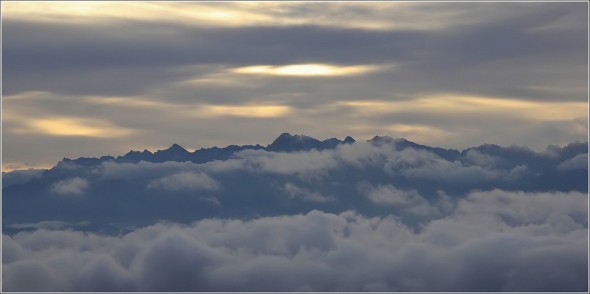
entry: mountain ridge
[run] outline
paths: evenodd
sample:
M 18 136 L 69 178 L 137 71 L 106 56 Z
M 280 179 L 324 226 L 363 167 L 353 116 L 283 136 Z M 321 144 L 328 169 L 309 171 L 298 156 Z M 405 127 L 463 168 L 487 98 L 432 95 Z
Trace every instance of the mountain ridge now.
M 266 146 L 258 145 L 230 145 L 223 147 L 215 147 L 203 148 L 190 152 L 178 144 L 174 143 L 168 148 L 152 152 L 146 149 L 139 151 L 132 150 L 121 156 L 81 157 L 74 159 L 64 157 L 56 166 L 71 163 L 86 166 L 99 164 L 106 161 L 113 161 L 121 163 L 137 163 L 141 161 L 159 163 L 168 161 L 202 163 L 217 160 L 225 160 L 231 158 L 235 153 L 246 150 L 262 150 L 272 152 L 295 152 L 315 150 L 321 151 L 336 148 L 341 145 L 357 143 L 355 139 L 347 135 L 344 140 L 333 138 L 326 139 L 322 141 L 309 136 L 284 132 Z M 423 145 L 408 140 L 404 138 L 396 138 L 388 136 L 376 136 L 366 141 L 378 147 L 385 144 L 392 145 L 399 151 L 409 148 L 431 152 L 444 159 L 450 161 L 461 160 L 467 156 L 469 152 L 476 152 L 492 156 L 502 155 L 517 158 L 524 163 L 534 158 L 538 159 L 542 157 L 543 152 L 535 152 L 527 147 L 514 145 L 503 147 L 493 144 L 485 144 L 475 147 L 467 148 L 461 151 L 454 149 L 448 149 Z M 563 147 L 551 145 L 544 152 L 552 152 L 558 154 L 560 159 L 572 157 L 573 154 L 578 154 L 584 150 L 588 151 L 588 142 L 579 142 L 575 141 Z

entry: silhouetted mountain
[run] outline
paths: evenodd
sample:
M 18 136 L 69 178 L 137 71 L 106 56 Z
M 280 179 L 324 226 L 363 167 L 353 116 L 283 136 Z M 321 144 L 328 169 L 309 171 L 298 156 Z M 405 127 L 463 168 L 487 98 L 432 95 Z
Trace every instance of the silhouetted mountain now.
M 124 155 L 115 158 L 111 156 L 104 156 L 99 158 L 83 157 L 75 159 L 64 158 L 59 164 L 75 164 L 83 166 L 97 165 L 105 161 L 136 163 L 142 161 L 158 163 L 169 161 L 203 163 L 218 160 L 225 160 L 231 158 L 235 153 L 246 150 L 262 150 L 276 152 L 291 152 L 333 149 L 342 144 L 352 144 L 356 142 L 352 137 L 348 136 L 343 140 L 332 138 L 321 141 L 305 135 L 292 135 L 288 133 L 283 133 L 270 144 L 265 147 L 260 145 L 231 145 L 224 147 L 201 148 L 193 152 L 189 152 L 178 144 L 174 144 L 167 149 L 157 151 L 153 153 L 147 150 L 141 151 L 131 151 Z M 460 152 L 454 149 L 446 149 L 418 144 L 403 138 L 394 138 L 387 136 L 376 136 L 367 141 L 376 146 L 380 146 L 386 144 L 394 146 L 395 150 L 401 151 L 407 148 L 431 152 L 448 161 L 459 161 L 465 164 L 470 164 L 468 153 L 474 152 L 497 159 L 495 165 L 502 168 L 512 168 L 520 165 L 540 169 L 555 168 L 560 162 L 588 152 L 588 142 L 573 142 L 564 147 L 554 146 L 548 146 L 545 152 L 538 153 L 526 147 L 514 146 L 503 147 L 492 144 L 487 144 L 466 149 Z
M 322 141 L 307 136 L 284 133 L 267 146 L 251 145 L 204 148 L 191 152 L 176 144 L 167 149 L 156 151 L 132 151 L 118 157 L 64 159 L 56 166 L 48 170 L 15 171 L 3 174 L 3 209 L 4 225 L 23 224 L 45 221 L 79 222 L 92 221 L 91 230 L 111 230 L 112 224 L 117 224 L 116 229 L 123 229 L 127 226 L 147 225 L 160 220 L 168 220 L 186 223 L 209 217 L 249 217 L 307 213 L 314 209 L 336 213 L 354 210 L 366 215 L 386 215 L 394 213 L 409 224 L 420 218 L 398 201 L 382 202 L 382 195 L 398 195 L 404 191 L 401 198 L 411 202 L 416 192 L 428 201 L 438 201 L 441 191 L 453 198 L 464 197 L 474 190 L 539 191 L 576 191 L 587 193 L 588 175 L 587 163 L 588 143 L 575 142 L 563 147 L 551 146 L 541 153 L 524 147 L 513 146 L 505 147 L 487 144 L 460 151 L 422 145 L 400 138 L 377 136 L 367 142 L 357 143 L 350 136 L 342 140 L 332 138 Z M 235 155 L 244 150 L 261 151 Z M 325 150 L 321 154 L 304 150 Z M 338 148 L 343 144 L 353 144 L 345 148 Z M 136 164 L 142 160 L 152 164 Z
M 153 155 L 153 153 L 147 150 L 142 151 L 144 152 L 135 151 L 131 151 L 126 154 L 122 156 L 117 157 L 117 161 L 122 162 L 138 162 L 144 160 L 144 161 L 148 161 Z
M 352 143 L 356 141 L 349 136 L 347 137 L 348 141 L 346 142 L 340 140 L 335 138 L 331 138 L 323 141 L 320 141 L 314 138 L 308 136 L 302 135 L 292 135 L 288 133 L 282 133 L 279 137 L 272 142 L 266 149 L 267 151 L 284 152 L 306 151 L 314 149 L 318 150 L 331 149 L 336 148 L 338 145 L 346 143 Z
M 152 157 L 152 162 L 178 161 L 190 161 L 189 157 L 191 153 L 182 147 L 177 144 L 173 144 L 172 146 L 167 149 L 163 150 L 159 150 L 154 153 Z
M 136 163 L 141 161 L 152 162 L 156 163 L 170 161 L 201 163 L 217 160 L 225 160 L 230 158 L 237 152 L 245 150 L 263 150 L 277 152 L 286 152 L 307 151 L 313 149 L 319 150 L 332 149 L 342 144 L 351 144 L 356 142 L 352 137 L 347 136 L 344 141 L 334 138 L 321 141 L 311 137 L 302 135 L 292 135 L 288 133 L 283 133 L 269 145 L 265 147 L 258 144 L 254 145 L 231 145 L 224 147 L 201 148 L 191 153 L 176 143 L 167 149 L 157 151 L 153 153 L 147 150 L 141 151 L 130 151 L 124 155 L 115 158 L 111 156 L 104 156 L 100 158 L 82 157 L 75 159 L 64 158 L 61 163 L 72 163 L 85 166 L 92 165 L 96 165 L 102 162 L 112 160 L 119 162 Z
M 216 160 L 225 160 L 230 158 L 237 152 L 245 150 L 257 150 L 266 149 L 262 146 L 258 144 L 256 145 L 245 145 L 241 146 L 235 145 L 230 145 L 224 148 L 215 147 L 209 148 L 204 148 L 197 150 L 191 154 L 191 161 L 195 163 L 202 163 L 211 161 Z

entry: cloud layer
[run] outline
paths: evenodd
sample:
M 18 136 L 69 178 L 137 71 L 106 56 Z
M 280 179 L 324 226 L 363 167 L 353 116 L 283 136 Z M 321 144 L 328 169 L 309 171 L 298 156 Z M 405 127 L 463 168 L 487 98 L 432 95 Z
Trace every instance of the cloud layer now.
M 65 160 L 50 170 L 7 173 L 3 188 L 3 283 L 5 291 L 541 291 L 585 291 L 587 286 L 588 210 L 588 168 L 580 163 L 587 159 L 587 143 L 573 143 L 563 147 L 553 146 L 542 152 L 535 152 L 525 147 L 484 145 L 460 152 L 418 145 L 402 139 L 377 137 L 371 141 L 339 145 L 319 151 L 272 152 L 261 149 L 247 149 L 201 163 L 187 161 L 133 162 L 116 161 L 112 158 Z M 157 154 L 187 155 L 180 146 L 173 146 Z M 295 143 L 302 144 L 303 136 L 293 136 Z
M 530 193 L 494 191 L 472 193 L 460 202 L 449 216 L 432 221 L 417 230 L 406 226 L 393 216 L 367 217 L 351 211 L 334 214 L 312 211 L 307 214 L 259 218 L 246 221 L 234 219 L 206 219 L 187 226 L 165 223 L 142 228 L 120 236 L 109 236 L 65 230 L 40 230 L 3 237 L 3 271 L 4 291 L 133 291 L 463 291 L 585 291 L 587 284 L 587 195 L 580 193 Z M 410 209 L 424 204 L 407 204 Z

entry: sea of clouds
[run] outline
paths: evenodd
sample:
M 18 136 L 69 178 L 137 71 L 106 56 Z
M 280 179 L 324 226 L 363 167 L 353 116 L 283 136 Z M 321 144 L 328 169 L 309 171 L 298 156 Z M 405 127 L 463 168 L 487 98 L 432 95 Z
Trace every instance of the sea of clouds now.
M 286 153 L 248 150 L 238 153 L 231 159 L 197 164 L 188 162 L 140 163 L 105 162 L 91 166 L 61 164 L 47 172 L 20 172 L 5 175 L 3 187 L 3 206 L 11 211 L 4 216 L 3 253 L 3 291 L 587 291 L 588 282 L 588 198 L 587 179 L 587 153 L 560 156 L 558 151 L 538 153 L 525 149 L 542 163 L 521 162 L 511 157 L 470 150 L 460 160 L 448 161 L 429 151 L 409 148 L 397 150 L 390 144 L 377 145 L 362 142 L 327 150 Z M 560 181 L 549 189 L 538 179 L 547 179 L 547 175 L 586 180 Z

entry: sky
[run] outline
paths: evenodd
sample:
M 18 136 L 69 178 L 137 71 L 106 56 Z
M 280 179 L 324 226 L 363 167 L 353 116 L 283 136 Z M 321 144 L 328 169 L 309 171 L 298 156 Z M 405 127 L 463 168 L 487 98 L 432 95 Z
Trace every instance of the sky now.
M 176 142 L 189 150 L 234 144 L 268 144 L 282 132 L 304 134 L 321 139 L 350 136 L 361 141 L 377 135 L 401 137 L 423 144 L 461 149 L 486 143 L 525 145 L 540 151 L 550 144 L 564 145 L 573 141 L 588 141 L 588 3 L 216 3 L 2 2 L 2 138 L 3 170 L 52 166 L 64 157 L 119 155 L 131 150 L 164 149 Z

